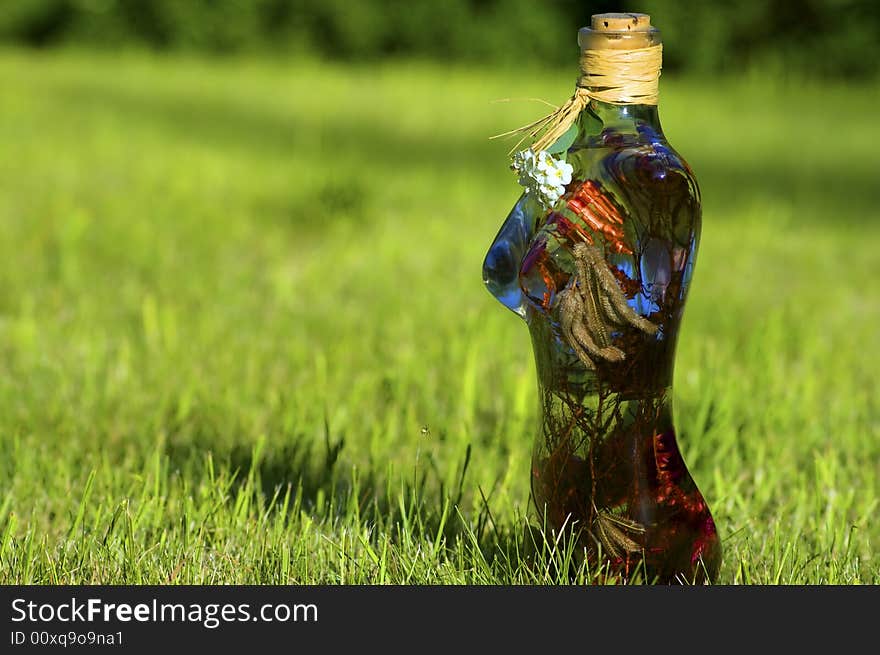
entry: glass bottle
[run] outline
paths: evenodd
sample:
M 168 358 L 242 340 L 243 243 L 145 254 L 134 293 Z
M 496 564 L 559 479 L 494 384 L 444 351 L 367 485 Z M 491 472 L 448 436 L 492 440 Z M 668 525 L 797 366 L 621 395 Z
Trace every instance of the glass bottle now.
M 593 102 L 578 117 L 576 138 L 563 155 L 574 171 L 563 195 L 547 210 L 530 191 L 520 196 L 486 255 L 482 272 L 489 292 L 528 323 L 535 357 L 540 404 L 531 470 L 531 495 L 538 520 L 554 532 L 573 527 L 591 564 L 607 565 L 616 574 L 628 577 L 640 573 L 650 582 L 696 582 L 715 579 L 721 560 L 721 546 L 708 506 L 687 469 L 678 448 L 672 410 L 672 388 L 675 347 L 699 243 L 701 216 L 699 189 L 691 168 L 664 138 L 656 105 Z M 644 47 L 661 43 L 658 31 L 641 20 L 640 33 L 603 30 L 603 14 L 579 34 L 580 47 Z

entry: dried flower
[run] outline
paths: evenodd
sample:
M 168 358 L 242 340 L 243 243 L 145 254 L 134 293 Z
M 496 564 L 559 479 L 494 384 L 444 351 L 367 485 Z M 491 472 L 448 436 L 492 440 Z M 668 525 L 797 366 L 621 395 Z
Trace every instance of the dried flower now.
M 571 182 L 573 171 L 573 167 L 562 159 L 556 159 L 545 151 L 540 151 L 536 154 L 530 148 L 516 153 L 513 158 L 512 169 L 518 173 L 518 183 L 525 188 L 527 193 L 531 192 L 535 194 L 545 209 L 550 209 L 565 192 L 565 186 Z

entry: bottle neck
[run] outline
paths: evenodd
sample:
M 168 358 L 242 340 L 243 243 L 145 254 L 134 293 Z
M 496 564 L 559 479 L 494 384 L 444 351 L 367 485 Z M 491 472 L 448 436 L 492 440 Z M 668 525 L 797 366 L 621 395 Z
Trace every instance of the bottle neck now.
M 594 143 L 597 137 L 601 138 L 612 134 L 616 137 L 631 137 L 637 141 L 648 140 L 665 140 L 659 118 L 658 105 L 634 104 L 617 104 L 592 100 L 580 117 L 579 134 L 576 144 Z

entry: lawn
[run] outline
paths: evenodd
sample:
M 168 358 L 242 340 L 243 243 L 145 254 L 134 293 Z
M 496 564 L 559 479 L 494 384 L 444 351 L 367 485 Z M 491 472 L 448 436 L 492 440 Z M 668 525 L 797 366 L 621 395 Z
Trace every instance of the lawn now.
M 406 62 L 364 65 L 5 50 L 0 59 L 0 583 L 552 583 L 571 579 L 552 565 L 572 556 L 565 548 L 533 559 L 524 556 L 530 458 L 537 407 L 534 366 L 526 327 L 484 291 L 481 259 L 519 191 L 504 157 L 510 144 L 486 139 L 538 115 L 546 108 L 518 97 L 562 101 L 571 91 L 574 71 L 496 71 Z M 880 130 L 875 119 L 879 87 L 746 78 L 708 82 L 662 78 L 661 115 L 668 138 L 691 163 L 703 188 L 703 242 L 678 349 L 674 400 L 682 454 L 714 513 L 725 549 L 720 583 L 879 583 L 880 373 L 880 254 Z

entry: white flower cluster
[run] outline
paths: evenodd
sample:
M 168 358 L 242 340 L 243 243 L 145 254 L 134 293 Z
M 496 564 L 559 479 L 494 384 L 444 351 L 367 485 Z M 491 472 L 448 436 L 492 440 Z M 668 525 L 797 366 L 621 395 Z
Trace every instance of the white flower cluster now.
M 536 154 L 530 148 L 516 153 L 513 159 L 512 169 L 519 174 L 519 184 L 525 188 L 527 193 L 535 193 L 545 210 L 551 208 L 555 203 L 565 192 L 565 186 L 571 182 L 574 167 L 561 159 L 555 159 L 545 151 L 540 151 Z

